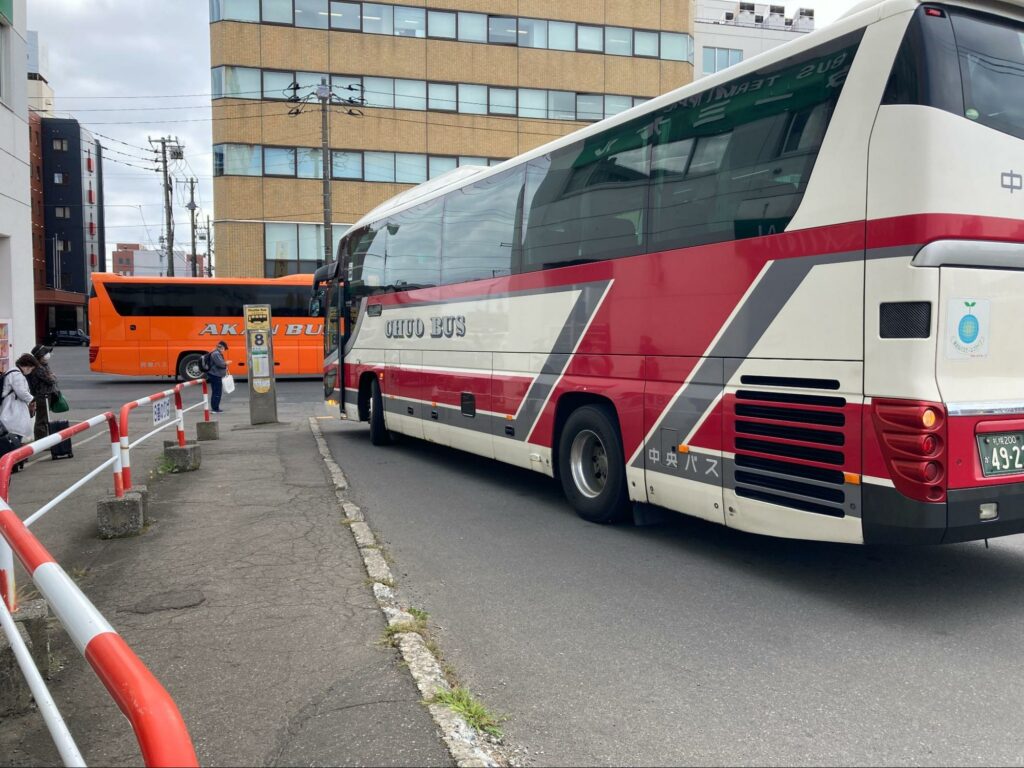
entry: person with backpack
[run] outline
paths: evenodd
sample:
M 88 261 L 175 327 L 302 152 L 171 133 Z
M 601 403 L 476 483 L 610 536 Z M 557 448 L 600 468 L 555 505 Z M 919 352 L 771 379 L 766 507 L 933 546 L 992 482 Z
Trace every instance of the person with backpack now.
M 0 455 L 19 447 L 26 438 L 31 439 L 33 432 L 33 418 L 35 406 L 28 382 L 28 378 L 38 366 L 37 360 L 31 355 L 26 353 L 17 358 L 16 367 L 3 373 L 0 385 Z
M 223 389 L 223 379 L 227 375 L 228 365 L 224 355 L 228 348 L 227 342 L 220 340 L 216 347 L 200 359 L 200 366 L 204 371 L 211 390 L 211 411 L 215 413 L 223 413 L 220 407 L 221 398 Z

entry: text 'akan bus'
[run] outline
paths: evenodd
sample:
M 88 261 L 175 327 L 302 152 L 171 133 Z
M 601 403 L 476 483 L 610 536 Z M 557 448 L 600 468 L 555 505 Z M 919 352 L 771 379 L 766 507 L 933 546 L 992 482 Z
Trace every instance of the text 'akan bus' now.
M 270 304 L 273 320 L 275 372 L 276 376 L 321 374 L 323 320 L 308 314 L 309 275 L 296 275 L 274 279 L 250 278 L 168 278 L 126 277 L 94 272 L 89 304 L 90 340 L 90 367 L 95 372 L 140 376 L 176 376 L 186 380 L 200 377 L 199 358 L 222 338 L 230 345 L 231 374 L 246 375 L 243 305 L 248 304 Z
M 955 543 L 1024 531 L 1024 5 L 1020 1 L 927 3 L 890 0 L 863 4 L 833 25 L 498 165 L 429 182 L 374 210 L 346 232 L 321 282 L 345 284 L 322 296 L 349 326 L 329 335 L 326 362 L 348 418 L 369 421 L 372 442 L 382 445 L 396 431 L 556 476 L 579 515 L 603 523 L 628 514 L 630 502 L 654 504 L 756 534 L 840 542 Z

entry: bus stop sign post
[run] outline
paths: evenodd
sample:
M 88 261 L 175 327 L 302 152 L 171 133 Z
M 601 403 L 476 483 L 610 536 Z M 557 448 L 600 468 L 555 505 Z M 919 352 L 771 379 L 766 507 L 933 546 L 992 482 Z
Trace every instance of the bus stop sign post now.
M 270 305 L 265 304 L 251 305 L 246 304 L 244 310 L 249 392 L 250 424 L 255 425 L 277 422 L 276 384 L 274 374 L 272 321 Z

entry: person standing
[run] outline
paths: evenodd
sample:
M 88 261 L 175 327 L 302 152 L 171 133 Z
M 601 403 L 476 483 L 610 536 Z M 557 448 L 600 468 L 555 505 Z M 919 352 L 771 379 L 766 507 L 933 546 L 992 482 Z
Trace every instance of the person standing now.
M 0 422 L 10 435 L 15 437 L 19 445 L 27 438 L 31 439 L 33 432 L 33 417 L 35 406 L 28 382 L 28 378 L 38 366 L 38 361 L 30 354 L 23 354 L 16 361 L 16 367 L 4 373 L 0 390 Z
M 43 345 L 37 345 L 32 351 L 32 355 L 38 362 L 37 366 L 28 377 L 28 382 L 35 405 L 35 416 L 34 439 L 38 440 L 49 435 L 49 403 L 50 397 L 58 392 L 57 380 L 49 366 L 53 348 Z
M 215 413 L 222 413 L 220 405 L 223 383 L 223 378 L 227 375 L 228 365 L 224 355 L 228 348 L 227 342 L 220 340 L 217 345 L 208 355 L 209 364 L 207 371 L 207 380 L 211 389 L 211 411 Z

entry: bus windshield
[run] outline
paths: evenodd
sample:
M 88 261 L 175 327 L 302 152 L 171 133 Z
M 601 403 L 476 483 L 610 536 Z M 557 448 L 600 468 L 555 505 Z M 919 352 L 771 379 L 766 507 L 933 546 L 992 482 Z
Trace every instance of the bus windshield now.
M 952 19 L 959 57 L 963 87 L 965 117 L 1018 138 L 1024 138 L 1024 25 L 1007 20 L 954 12 Z

